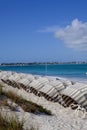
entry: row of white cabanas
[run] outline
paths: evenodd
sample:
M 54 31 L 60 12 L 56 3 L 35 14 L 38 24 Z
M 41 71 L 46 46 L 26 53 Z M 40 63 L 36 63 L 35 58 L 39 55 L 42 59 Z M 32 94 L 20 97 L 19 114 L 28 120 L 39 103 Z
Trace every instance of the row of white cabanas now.
M 37 95 L 39 96 L 43 96 L 49 100 L 52 100 L 60 103 L 65 106 L 70 106 L 70 104 L 75 103 L 75 104 L 79 104 L 86 108 L 87 108 L 87 86 L 86 84 L 78 83 L 72 84 L 72 82 L 68 80 L 48 77 L 36 76 L 29 74 L 19 73 L 7 71 L 1 71 L 0 74 L 0 79 L 4 82 L 11 86 L 25 89 L 28 92 L 32 92 Z
M 61 92 L 62 95 L 65 95 L 69 97 L 65 98 L 65 102 L 68 104 L 70 104 L 72 100 L 70 100 L 70 98 L 73 99 L 79 104 L 87 109 L 87 84 L 79 83 L 77 83 L 68 87 L 62 91 Z

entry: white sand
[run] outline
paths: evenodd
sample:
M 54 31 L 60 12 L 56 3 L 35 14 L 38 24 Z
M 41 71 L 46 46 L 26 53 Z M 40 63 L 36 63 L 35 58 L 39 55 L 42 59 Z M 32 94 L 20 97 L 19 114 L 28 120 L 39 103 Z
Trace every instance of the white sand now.
M 39 97 L 33 94 L 34 93 L 29 93 L 22 89 L 14 88 L 12 86 L 8 86 L 8 85 L 1 82 L 4 85 L 3 90 L 5 91 L 9 91 L 9 90 L 19 95 L 20 95 L 27 100 L 31 101 L 43 106 L 45 108 L 49 110 L 51 110 L 52 114 L 53 114 L 52 116 L 42 115 L 40 114 L 36 115 L 31 113 L 25 112 L 21 109 L 18 110 L 20 111 L 15 111 L 13 114 L 17 116 L 20 120 L 24 119 L 25 120 L 24 127 L 25 128 L 30 128 L 31 125 L 32 127 L 32 125 L 39 130 L 87 130 L 87 113 L 85 113 L 85 118 L 83 113 L 82 111 L 78 111 L 80 112 L 78 113 L 77 114 L 75 110 L 71 110 L 71 108 L 65 108 L 56 102 L 56 103 L 49 101 L 48 101 L 43 97 Z M 11 112 L 7 110 L 8 111 L 6 112 L 11 114 Z
M 81 116 L 76 115 L 75 111 L 70 109 L 71 108 L 64 108 L 60 105 L 57 103 L 55 103 L 48 101 L 42 97 L 35 96 L 34 94 L 30 93 L 28 93 L 22 89 L 19 90 L 19 89 L 11 87 L 12 86 L 8 86 L 5 83 L 4 86 L 6 87 L 2 88 L 6 91 L 10 90 L 11 91 L 12 91 L 17 94 L 22 96 L 26 99 L 30 101 L 30 100 L 36 103 L 41 105 L 49 110 L 51 110 L 53 114 L 53 116 L 40 115 L 36 115 L 31 113 L 20 111 L 14 113 L 21 119 L 24 119 L 25 121 L 25 126 L 23 127 L 28 128 L 33 125 L 34 127 L 39 129 L 40 130 L 87 130 L 87 120 L 85 116 L 85 118 L 81 118 L 83 117 L 83 113 L 80 114 Z

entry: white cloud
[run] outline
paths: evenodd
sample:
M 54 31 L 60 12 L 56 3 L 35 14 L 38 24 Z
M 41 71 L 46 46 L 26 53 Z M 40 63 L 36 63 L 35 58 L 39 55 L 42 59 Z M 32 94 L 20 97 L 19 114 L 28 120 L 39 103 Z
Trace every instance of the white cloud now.
M 55 37 L 63 41 L 67 46 L 68 47 L 72 48 L 76 50 L 80 50 L 85 51 L 83 50 L 87 51 L 87 22 L 83 22 L 78 20 L 79 19 L 74 19 L 71 23 L 71 24 L 66 26 L 62 28 L 57 25 L 49 27 L 42 28 L 42 29 L 37 32 L 41 32 L 43 33 L 47 32 L 50 33 L 48 32 L 54 33 Z
M 61 28 L 60 28 L 56 31 L 54 33 L 56 38 L 58 38 L 62 40 L 68 47 L 78 50 L 86 50 L 87 52 L 87 22 L 83 22 L 78 20 L 79 19 L 74 19 L 71 24 L 66 26 L 67 27 Z

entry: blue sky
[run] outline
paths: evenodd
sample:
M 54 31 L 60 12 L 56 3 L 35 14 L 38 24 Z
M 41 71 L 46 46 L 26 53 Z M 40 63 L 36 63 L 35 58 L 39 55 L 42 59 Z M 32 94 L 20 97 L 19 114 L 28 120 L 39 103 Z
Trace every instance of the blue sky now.
M 20 62 L 49 61 L 87 61 L 87 8 L 87 0 L 0 0 L 0 62 Z

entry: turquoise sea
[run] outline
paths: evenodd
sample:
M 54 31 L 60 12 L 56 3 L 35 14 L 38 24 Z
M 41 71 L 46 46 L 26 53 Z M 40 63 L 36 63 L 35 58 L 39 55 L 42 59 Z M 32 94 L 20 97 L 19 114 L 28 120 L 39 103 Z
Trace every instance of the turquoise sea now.
M 57 65 L 37 65 L 21 66 L 0 66 L 0 70 L 10 71 L 21 72 L 25 73 L 29 73 L 37 75 L 42 75 L 55 76 L 67 78 L 70 78 L 78 80 L 85 80 L 86 82 L 87 78 L 87 64 L 59 64 Z

